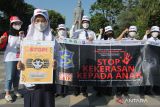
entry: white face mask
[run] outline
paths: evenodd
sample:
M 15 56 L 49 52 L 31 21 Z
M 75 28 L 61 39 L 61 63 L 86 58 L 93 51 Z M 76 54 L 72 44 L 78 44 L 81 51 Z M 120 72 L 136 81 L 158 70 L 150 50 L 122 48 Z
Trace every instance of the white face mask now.
M 153 38 L 157 38 L 159 34 L 158 32 L 152 32 L 151 34 Z
M 83 23 L 82 25 L 84 29 L 87 29 L 89 27 L 89 23 Z
M 12 27 L 14 28 L 12 29 L 19 30 L 21 29 L 21 25 L 14 25 L 14 23 Z
M 34 25 L 36 29 L 40 31 L 41 32 L 42 32 L 47 28 L 47 24 L 43 23 L 35 23 Z
M 129 32 L 129 36 L 132 38 L 134 38 L 136 36 L 136 32 Z
M 59 30 L 58 32 L 58 36 L 62 37 L 66 37 L 66 32 L 63 30 Z

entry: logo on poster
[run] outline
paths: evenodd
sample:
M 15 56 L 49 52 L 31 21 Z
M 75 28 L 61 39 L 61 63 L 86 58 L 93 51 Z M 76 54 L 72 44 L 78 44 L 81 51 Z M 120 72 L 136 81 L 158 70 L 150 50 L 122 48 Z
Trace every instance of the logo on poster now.
M 36 58 L 38 59 L 27 59 L 26 63 L 26 67 L 29 68 L 33 68 L 38 70 L 42 68 L 48 68 L 49 66 L 49 61 L 46 59 L 42 59 Z

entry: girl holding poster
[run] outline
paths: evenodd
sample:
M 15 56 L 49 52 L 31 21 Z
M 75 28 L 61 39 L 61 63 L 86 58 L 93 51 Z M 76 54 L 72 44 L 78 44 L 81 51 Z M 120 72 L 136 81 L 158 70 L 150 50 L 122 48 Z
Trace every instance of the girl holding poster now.
M 43 84 L 39 85 L 31 84 L 27 84 L 25 85 L 27 90 L 25 94 L 24 95 L 24 107 L 55 107 L 54 89 L 54 85 L 52 84 Z M 47 10 L 37 9 L 35 9 L 34 12 L 33 17 L 31 19 L 31 24 L 29 26 L 28 32 L 25 39 L 27 40 L 42 41 L 52 41 L 54 40 L 53 36 L 51 32 L 50 26 L 48 13 Z M 17 68 L 21 68 L 19 69 L 24 70 L 23 64 L 20 61 L 17 66 Z

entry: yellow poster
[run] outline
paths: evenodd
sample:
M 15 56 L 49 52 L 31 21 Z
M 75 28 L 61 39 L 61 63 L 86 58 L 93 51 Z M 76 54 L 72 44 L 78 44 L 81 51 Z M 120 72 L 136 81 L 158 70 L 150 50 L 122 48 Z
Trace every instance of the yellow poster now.
M 20 84 L 32 83 L 33 84 L 46 84 L 53 83 L 53 58 L 54 42 L 52 41 L 23 41 L 22 46 L 22 50 L 21 54 L 22 60 L 23 63 L 25 68 L 24 71 L 21 71 Z

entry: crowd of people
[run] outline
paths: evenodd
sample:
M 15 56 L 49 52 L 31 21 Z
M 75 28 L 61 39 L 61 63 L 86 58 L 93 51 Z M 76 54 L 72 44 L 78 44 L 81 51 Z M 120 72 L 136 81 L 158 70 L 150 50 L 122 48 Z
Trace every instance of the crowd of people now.
M 135 26 L 129 26 L 131 27 L 125 29 L 116 39 L 115 35 L 114 30 L 111 26 L 107 26 L 103 29 L 98 30 L 100 31 L 99 35 L 97 35 L 97 37 L 95 32 L 89 29 L 90 24 L 91 22 L 88 16 L 83 16 L 82 19 L 81 23 L 82 25 L 82 29 L 75 30 L 75 26 L 77 22 L 77 20 L 71 28 L 68 37 L 67 31 L 67 27 L 66 29 L 65 24 L 59 24 L 57 28 L 57 34 L 58 35 L 54 36 L 50 27 L 50 25 L 49 16 L 47 10 L 39 9 L 35 9 L 33 15 L 31 19 L 31 23 L 28 28 L 26 36 L 24 33 L 22 28 L 21 30 L 21 27 L 23 23 L 19 18 L 18 16 L 14 16 L 10 17 L 10 27 L 9 31 L 4 32 L 4 33 L 0 38 L 0 47 L 1 49 L 5 47 L 6 47 L 4 55 L 5 69 L 6 76 L 5 79 L 5 99 L 8 101 L 12 101 L 13 99 L 11 95 L 12 86 L 13 84 L 14 94 L 18 97 L 22 96 L 21 95 L 18 91 L 18 87 L 19 81 L 20 70 L 24 70 L 24 65 L 21 60 L 20 47 L 22 39 L 23 40 L 47 41 L 52 41 L 56 40 L 58 41 L 65 38 L 80 39 L 85 40 L 92 43 L 92 41 L 97 40 L 119 41 L 120 40 L 137 40 L 138 32 L 137 27 Z M 53 81 L 53 84 L 43 84 L 39 85 L 31 84 L 25 84 L 26 89 L 26 93 L 24 95 L 24 107 L 54 107 L 55 105 L 55 97 L 60 96 L 65 97 L 68 93 L 70 87 L 68 86 L 58 84 L 54 84 L 55 81 Z M 153 26 L 148 30 L 147 30 L 143 38 L 143 40 L 150 41 L 157 41 L 159 36 L 160 30 L 158 26 Z M 77 86 L 72 86 L 72 87 L 74 91 L 74 95 L 77 96 L 82 92 L 83 96 L 88 97 L 87 87 Z M 97 95 L 107 94 L 108 95 L 112 93 L 112 88 L 110 87 L 104 87 L 103 89 L 100 87 L 94 87 L 97 93 Z M 116 94 L 118 99 L 122 97 L 122 94 L 127 95 L 128 89 L 128 87 L 117 87 L 117 94 Z M 56 66 L 54 66 L 54 71 L 56 68 Z M 105 93 L 104 89 L 108 91 Z M 149 87 L 147 90 L 151 90 Z M 54 64 L 56 65 L 56 61 Z M 55 59 L 57 58 L 52 58 Z

